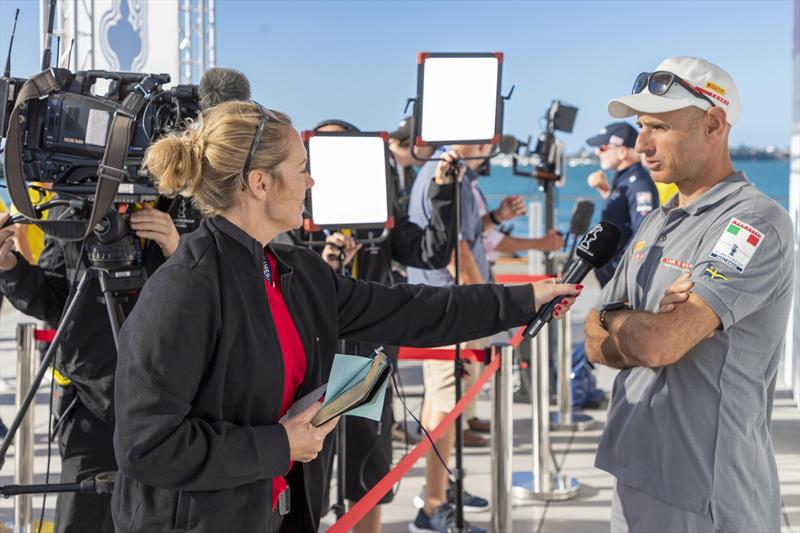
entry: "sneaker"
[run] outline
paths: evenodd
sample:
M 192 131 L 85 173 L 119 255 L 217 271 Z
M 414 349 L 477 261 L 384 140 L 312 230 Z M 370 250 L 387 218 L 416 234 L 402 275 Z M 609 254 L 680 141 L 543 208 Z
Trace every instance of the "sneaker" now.
M 463 493 L 463 500 L 464 512 L 484 512 L 489 510 L 491 506 L 488 500 L 472 494 L 465 490 Z M 424 506 L 425 489 L 424 485 L 419 494 L 414 497 L 413 502 L 414 507 L 421 510 Z M 447 488 L 446 493 L 448 500 L 448 504 L 455 505 L 455 493 L 454 488 L 451 483 Z
M 421 508 L 414 522 L 409 523 L 408 530 L 412 533 L 448 533 L 454 529 L 455 516 L 454 509 L 450 504 L 444 502 L 436 511 L 433 516 L 429 517 Z M 470 526 L 466 521 L 464 522 L 465 530 L 469 533 L 486 533 L 486 530 L 476 526 Z
M 8 429 L 1 419 L 0 420 L 0 441 L 4 439 L 8 432 Z

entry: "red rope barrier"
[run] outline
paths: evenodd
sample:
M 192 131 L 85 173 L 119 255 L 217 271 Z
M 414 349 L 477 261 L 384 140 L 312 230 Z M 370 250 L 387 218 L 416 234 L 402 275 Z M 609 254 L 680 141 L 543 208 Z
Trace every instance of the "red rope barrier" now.
M 551 275 L 532 275 L 510 274 L 506 274 L 502 275 L 497 275 L 495 279 L 497 283 L 504 284 L 516 284 L 531 283 L 546 280 L 555 277 Z
M 455 350 L 451 349 L 440 349 L 420 348 L 400 347 L 398 354 L 398 360 L 449 360 L 451 361 L 455 359 Z M 484 349 L 461 349 L 461 356 L 463 360 L 483 362 L 485 358 L 485 353 Z
M 350 509 L 347 513 L 328 529 L 328 533 L 345 533 L 354 527 L 380 500 L 414 465 L 431 446 L 429 439 L 424 439 L 404 457 L 397 465 Z M 470 389 L 463 396 L 453 409 L 430 433 L 431 439 L 438 440 L 444 432 L 464 410 L 469 402 L 473 400 L 483 386 L 500 367 L 500 357 L 495 357 L 487 366 Z

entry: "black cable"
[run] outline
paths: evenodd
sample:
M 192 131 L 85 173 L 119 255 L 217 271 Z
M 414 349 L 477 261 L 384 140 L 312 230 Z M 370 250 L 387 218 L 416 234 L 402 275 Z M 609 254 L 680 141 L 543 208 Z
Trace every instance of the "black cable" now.
M 442 457 L 435 443 L 427 430 L 420 421 L 409 409 L 406 404 L 404 399 L 398 395 L 402 404 L 404 409 L 408 412 L 419 426 L 430 443 L 435 454 L 450 476 L 454 475 Z M 392 375 L 392 382 L 396 392 L 398 388 L 394 372 Z

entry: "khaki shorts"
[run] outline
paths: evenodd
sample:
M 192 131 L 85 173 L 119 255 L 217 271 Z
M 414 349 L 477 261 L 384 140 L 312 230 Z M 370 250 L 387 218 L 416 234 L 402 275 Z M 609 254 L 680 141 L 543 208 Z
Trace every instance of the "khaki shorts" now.
M 455 406 L 455 385 L 454 364 L 453 360 L 423 360 L 424 402 L 435 412 L 449 413 Z M 477 363 L 464 361 L 465 370 L 470 376 L 464 378 L 462 385 L 464 390 L 477 378 L 481 365 Z M 462 344 L 462 349 L 481 349 L 489 346 L 489 338 L 483 338 Z M 442 348 L 444 349 L 454 350 L 454 345 Z

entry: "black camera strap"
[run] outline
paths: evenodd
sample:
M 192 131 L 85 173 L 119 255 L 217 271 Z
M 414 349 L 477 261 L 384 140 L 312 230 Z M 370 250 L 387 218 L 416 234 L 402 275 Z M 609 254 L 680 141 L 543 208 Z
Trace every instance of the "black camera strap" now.
M 112 205 L 120 183 L 128 178 L 125 164 L 136 115 L 142 108 L 145 102 L 144 96 L 136 92 L 130 93 L 123 102 L 121 108 L 116 111 L 112 120 L 102 161 L 98 168 L 98 178 L 91 215 L 89 221 L 54 221 L 40 220 L 29 198 L 25 177 L 22 153 L 22 132 L 25 119 L 21 114 L 31 100 L 44 98 L 60 89 L 72 80 L 72 75 L 67 69 L 48 69 L 32 77 L 22 86 L 10 116 L 4 158 L 5 174 L 12 202 L 23 216 L 31 220 L 47 234 L 65 240 L 81 240 L 88 236 Z

